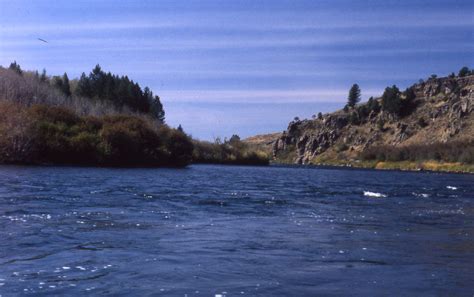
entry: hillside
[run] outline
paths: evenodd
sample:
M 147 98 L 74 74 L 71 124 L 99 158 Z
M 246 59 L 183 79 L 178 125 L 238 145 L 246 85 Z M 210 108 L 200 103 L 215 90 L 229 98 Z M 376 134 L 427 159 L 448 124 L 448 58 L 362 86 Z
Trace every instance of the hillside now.
M 474 171 L 474 154 L 474 75 L 470 72 L 462 75 L 439 78 L 433 77 L 415 84 L 402 93 L 394 86 L 387 89 L 381 98 L 372 98 L 367 102 L 326 114 L 310 120 L 292 121 L 282 135 L 258 136 L 262 141 L 271 146 L 275 162 L 303 164 L 321 164 L 384 168 L 445 170 L 452 171 Z
M 70 80 L 66 73 L 61 76 L 48 76 L 44 70 L 42 74 L 36 72 L 23 70 L 15 61 L 7 68 L 0 67 L 0 157 L 0 164 L 53 164 L 99 166 L 138 166 L 142 167 L 171 166 L 185 166 L 191 163 L 253 164 L 263 165 L 268 164 L 268 155 L 255 150 L 234 137 L 233 141 L 210 143 L 193 140 L 180 126 L 176 129 L 168 126 L 165 122 L 165 112 L 160 100 L 148 87 L 142 89 L 140 85 L 127 77 L 104 72 L 98 64 L 87 76 L 84 72 L 80 78 Z

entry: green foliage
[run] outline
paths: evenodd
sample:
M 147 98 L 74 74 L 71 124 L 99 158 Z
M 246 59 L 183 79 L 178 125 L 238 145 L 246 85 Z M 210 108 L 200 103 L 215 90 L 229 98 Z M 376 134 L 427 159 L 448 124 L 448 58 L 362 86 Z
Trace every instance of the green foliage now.
M 379 112 L 381 108 L 379 102 L 372 97 L 370 97 L 367 103 L 367 108 L 368 106 L 369 111 Z
M 64 72 L 62 79 L 62 86 L 61 90 L 67 97 L 71 96 L 70 84 L 69 79 L 66 72 L 65 74 Z
M 152 91 L 147 86 L 142 90 L 139 84 L 130 79 L 126 76 L 122 76 L 114 75 L 109 72 L 104 72 L 99 65 L 96 66 L 88 76 L 84 73 L 80 77 L 75 93 L 78 96 L 88 97 L 96 100 L 112 102 L 116 106 L 122 108 L 128 108 L 133 111 L 152 115 L 159 121 L 164 122 L 165 115 L 162 104 L 159 97 L 154 95 Z
M 62 77 L 58 76 L 54 76 L 53 79 L 53 85 L 58 89 L 66 96 L 68 97 L 71 96 L 70 84 L 69 79 L 66 72 Z
M 24 74 L 23 73 L 23 72 L 19 64 L 15 61 L 10 64 L 9 69 L 10 69 L 16 72 L 20 75 Z
M 384 92 L 382 96 L 382 110 L 395 115 L 400 115 L 402 109 L 401 94 L 397 86 L 393 85 L 392 87 L 387 87 Z
M 360 100 L 361 95 L 361 91 L 358 85 L 359 84 L 353 84 L 351 88 L 350 89 L 348 97 L 347 106 L 352 107 L 354 107 Z
M 400 108 L 399 115 L 404 116 L 406 116 L 410 114 L 414 111 L 416 107 L 416 103 L 415 101 L 416 97 L 416 93 L 412 87 L 411 87 L 409 88 L 408 88 L 403 92 L 404 98 L 400 100 Z
M 471 73 L 470 69 L 467 67 L 465 66 L 463 67 L 459 70 L 458 75 L 460 77 L 464 77 L 470 75 Z

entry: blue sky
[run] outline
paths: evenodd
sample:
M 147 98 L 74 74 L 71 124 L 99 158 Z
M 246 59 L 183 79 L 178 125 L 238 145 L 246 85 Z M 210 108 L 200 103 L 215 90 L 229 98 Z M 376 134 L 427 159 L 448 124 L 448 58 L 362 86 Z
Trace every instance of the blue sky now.
M 318 1 L 276 0 L 266 1 L 252 0 L 212 1 L 200 0 L 172 1 L 130 0 L 84 1 L 0 0 L 0 64 L 5 66 L 15 59 L 25 69 L 40 70 L 44 68 L 51 74 L 68 73 L 70 77 L 79 76 L 82 71 L 89 72 L 97 62 L 107 71 L 127 75 L 144 86 L 148 86 L 161 97 L 165 107 L 167 122 L 174 127 L 181 123 L 186 131 L 200 139 L 229 136 L 234 133 L 244 136 L 285 130 L 290 120 L 297 116 L 304 118 L 316 113 L 331 111 L 343 106 L 350 86 L 354 83 L 361 85 L 363 101 L 372 95 L 380 95 L 387 85 L 396 84 L 403 88 L 431 74 L 445 75 L 466 65 L 474 66 L 474 2 L 469 0 L 386 0 L 382 1 L 330 0 Z M 48 43 L 42 43 L 36 38 L 44 38 Z

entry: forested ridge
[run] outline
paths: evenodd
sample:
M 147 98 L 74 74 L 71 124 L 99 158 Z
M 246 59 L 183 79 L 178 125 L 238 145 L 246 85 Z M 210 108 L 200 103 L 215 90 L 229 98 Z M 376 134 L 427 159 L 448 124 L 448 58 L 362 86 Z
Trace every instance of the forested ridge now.
M 70 79 L 66 72 L 60 76 L 49 76 L 46 71 L 24 71 L 18 63 L 14 62 L 7 68 L 0 67 L 0 113 L 4 116 L 0 117 L 0 163 L 27 164 L 54 164 L 116 166 L 185 166 L 193 162 L 208 163 L 243 164 L 268 164 L 268 157 L 264 154 L 256 152 L 236 138 L 231 142 L 217 140 L 213 143 L 194 140 L 181 127 L 175 128 L 169 127 L 165 122 L 165 112 L 159 96 L 155 95 L 148 87 L 143 87 L 126 76 L 121 76 L 104 71 L 98 64 L 89 74 L 83 73 L 78 79 Z

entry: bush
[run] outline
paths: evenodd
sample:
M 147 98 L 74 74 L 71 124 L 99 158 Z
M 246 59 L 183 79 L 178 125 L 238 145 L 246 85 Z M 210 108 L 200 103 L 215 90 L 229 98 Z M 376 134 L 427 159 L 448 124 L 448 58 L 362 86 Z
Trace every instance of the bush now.
M 229 141 L 222 143 L 216 140 L 214 143 L 203 141 L 194 141 L 193 162 L 198 163 L 225 164 L 259 165 L 267 165 L 269 162 L 269 156 L 265 153 L 261 151 L 253 149 L 243 142 L 234 137 Z
M 40 163 L 127 166 L 155 166 L 159 165 L 174 166 L 185 166 L 191 161 L 193 146 L 190 138 L 184 133 L 161 124 L 158 128 L 142 117 L 122 115 L 99 117 L 80 117 L 69 110 L 57 107 L 35 105 L 29 108 L 25 108 L 11 103 L 0 104 L 0 112 L 4 112 L 6 116 L 0 119 L 0 162 L 17 163 Z
M 446 162 L 460 162 L 470 164 L 474 164 L 474 141 L 467 141 L 458 141 L 447 143 L 438 143 L 427 145 L 413 145 L 397 147 L 384 145 L 385 146 L 376 146 L 370 147 L 361 153 L 359 157 L 364 160 L 391 161 L 421 161 L 434 160 Z

